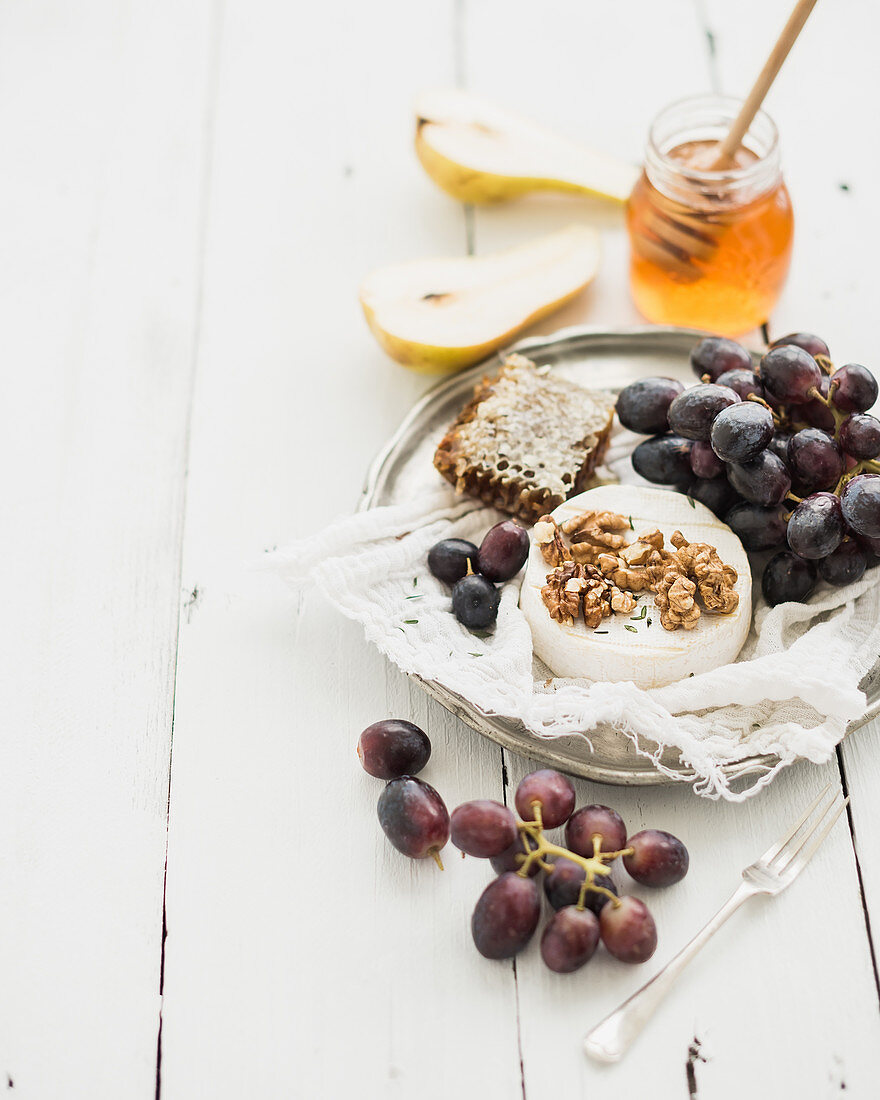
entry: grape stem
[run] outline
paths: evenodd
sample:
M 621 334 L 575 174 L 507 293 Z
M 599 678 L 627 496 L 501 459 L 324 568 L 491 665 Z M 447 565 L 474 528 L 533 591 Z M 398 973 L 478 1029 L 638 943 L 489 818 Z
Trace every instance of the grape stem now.
M 546 873 L 552 872 L 554 866 L 546 861 L 546 856 L 554 856 L 567 859 L 583 868 L 587 876 L 581 886 L 576 908 L 582 911 L 585 907 L 585 901 L 588 891 L 604 895 L 617 907 L 621 904 L 619 898 L 610 890 L 596 882 L 596 876 L 607 876 L 612 873 L 606 864 L 617 858 L 633 854 L 634 849 L 628 848 L 609 853 L 601 851 L 602 837 L 597 834 L 592 837 L 593 857 L 584 857 L 566 848 L 548 841 L 545 836 L 542 818 L 542 805 L 540 801 L 535 801 L 530 804 L 535 818 L 531 822 L 519 821 L 517 825 L 523 844 L 525 855 L 517 874 L 525 878 L 534 864 Z
M 830 410 L 834 419 L 835 425 L 835 439 L 837 431 L 850 414 L 839 409 L 833 404 L 832 399 L 834 393 L 840 384 L 836 381 L 832 381 L 829 387 L 829 391 L 827 396 L 823 396 L 818 387 L 811 387 L 808 391 L 808 395 L 822 404 Z
M 834 489 L 834 493 L 839 497 L 846 484 L 858 475 L 865 472 L 877 474 L 880 473 L 880 462 L 872 460 L 863 460 L 842 475 Z

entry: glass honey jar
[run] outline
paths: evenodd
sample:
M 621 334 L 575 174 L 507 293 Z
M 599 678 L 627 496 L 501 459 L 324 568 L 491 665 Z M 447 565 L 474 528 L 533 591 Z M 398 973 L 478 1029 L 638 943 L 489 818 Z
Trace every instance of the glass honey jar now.
M 643 171 L 627 203 L 627 222 L 631 248 L 630 277 L 632 294 L 639 310 L 652 322 L 700 328 L 728 336 L 738 336 L 764 324 L 779 296 L 789 268 L 793 234 L 793 216 L 789 195 L 782 178 L 777 129 L 768 115 L 759 111 L 732 162 L 717 166 L 718 147 L 741 106 L 734 98 L 706 95 L 681 100 L 664 109 L 650 128 Z

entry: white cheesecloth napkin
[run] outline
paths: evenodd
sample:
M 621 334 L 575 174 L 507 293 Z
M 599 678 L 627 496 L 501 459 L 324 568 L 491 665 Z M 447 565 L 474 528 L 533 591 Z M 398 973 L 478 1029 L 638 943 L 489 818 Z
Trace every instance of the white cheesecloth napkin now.
M 548 687 L 534 670 L 530 629 L 518 605 L 521 576 L 503 585 L 496 627 L 482 635 L 471 633 L 452 616 L 449 588 L 431 575 L 425 562 L 429 548 L 440 539 L 455 537 L 477 542 L 503 515 L 455 493 L 437 474 L 437 490 L 421 494 L 417 501 L 372 509 L 341 519 L 321 532 L 271 554 L 263 563 L 295 586 L 314 584 L 337 609 L 362 624 L 367 639 L 405 672 L 438 682 L 490 715 L 518 718 L 537 739 L 588 733 L 600 725 L 609 725 L 631 739 L 637 750 L 673 778 L 683 778 L 658 761 L 663 748 L 673 748 L 695 775 L 694 790 L 705 796 L 741 801 L 771 781 L 781 768 L 802 757 L 819 764 L 828 760 L 845 732 L 847 722 L 862 715 L 867 702 L 859 683 L 879 658 L 880 641 L 880 568 L 868 572 L 861 581 L 843 589 L 821 584 L 807 604 L 786 603 L 770 609 L 760 600 L 746 644 L 736 662 L 657 689 L 643 690 L 631 683 L 557 679 Z M 772 754 L 780 759 L 745 791 L 733 791 L 722 766 L 756 754 Z M 617 438 L 608 464 L 624 481 L 640 481 L 621 457 L 630 450 L 626 438 Z

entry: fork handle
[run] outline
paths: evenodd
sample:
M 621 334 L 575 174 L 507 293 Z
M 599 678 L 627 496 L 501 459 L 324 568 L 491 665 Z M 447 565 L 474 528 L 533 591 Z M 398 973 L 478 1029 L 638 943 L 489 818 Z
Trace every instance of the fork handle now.
M 741 905 L 757 892 L 744 881 L 713 917 L 669 963 L 619 1007 L 591 1030 L 585 1038 L 585 1050 L 591 1057 L 604 1062 L 615 1062 L 619 1060 L 639 1034 L 680 973 L 701 948 Z

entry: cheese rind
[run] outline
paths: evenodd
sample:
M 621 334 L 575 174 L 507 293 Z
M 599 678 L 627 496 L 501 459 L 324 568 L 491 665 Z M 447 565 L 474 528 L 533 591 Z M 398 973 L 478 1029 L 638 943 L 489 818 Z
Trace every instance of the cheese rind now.
M 594 488 L 563 503 L 552 513 L 558 524 L 589 510 L 609 510 L 631 518 L 633 538 L 659 527 L 668 544 L 673 531 L 680 530 L 689 542 L 705 542 L 715 546 L 722 560 L 737 569 L 738 579 L 735 588 L 740 600 L 735 611 L 727 616 L 703 612 L 695 629 L 667 631 L 661 625 L 652 592 L 641 595 L 632 615 L 615 614 L 603 620 L 596 632 L 587 628 L 583 621 L 562 625 L 551 619 L 540 593 L 552 568 L 544 561 L 534 536 L 519 603 L 532 631 L 534 653 L 558 676 L 603 681 L 630 681 L 643 688 L 658 687 L 735 661 L 749 633 L 752 609 L 750 565 L 739 538 L 707 508 L 679 493 L 641 487 L 613 485 Z

